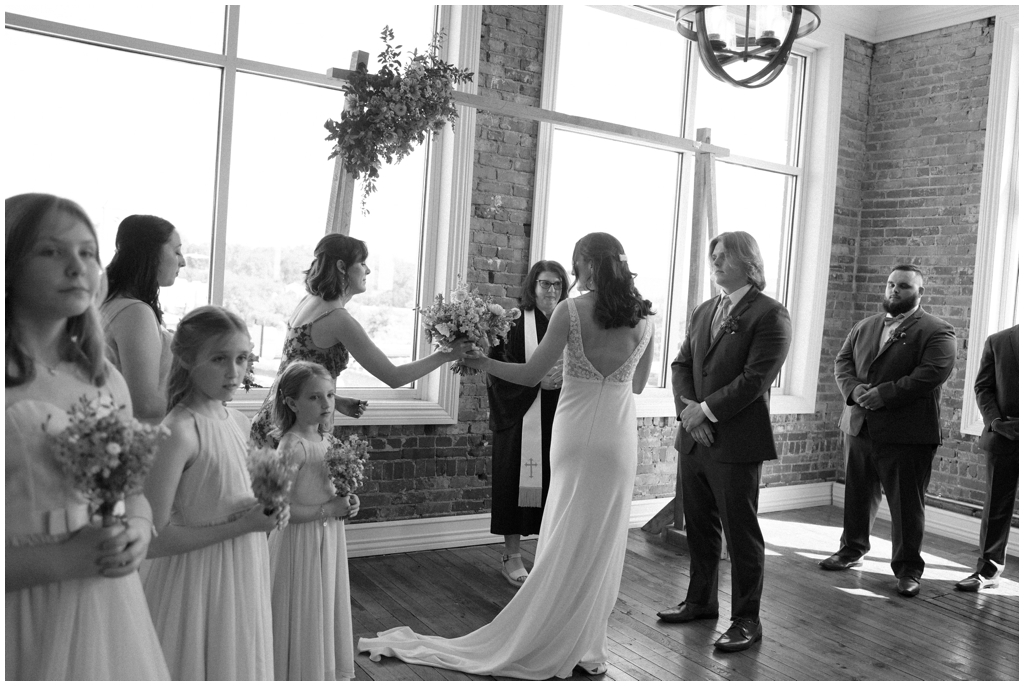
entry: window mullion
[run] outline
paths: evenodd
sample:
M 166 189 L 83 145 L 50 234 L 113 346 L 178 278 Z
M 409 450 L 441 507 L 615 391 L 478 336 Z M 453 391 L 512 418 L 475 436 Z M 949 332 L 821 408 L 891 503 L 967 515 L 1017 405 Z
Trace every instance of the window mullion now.
M 225 273 L 228 205 L 231 149 L 237 69 L 237 52 L 240 6 L 228 5 L 226 11 L 224 51 L 225 61 L 222 74 L 222 79 L 216 165 L 213 228 L 211 248 L 209 303 L 223 305 Z

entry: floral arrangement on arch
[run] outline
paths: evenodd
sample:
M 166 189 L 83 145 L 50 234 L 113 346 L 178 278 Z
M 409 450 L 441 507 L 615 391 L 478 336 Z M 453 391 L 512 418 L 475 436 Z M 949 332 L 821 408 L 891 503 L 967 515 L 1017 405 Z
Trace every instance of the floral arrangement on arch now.
M 461 339 L 467 339 L 487 348 L 506 339 L 513 321 L 519 318 L 521 313 L 518 308 L 506 309 L 468 287 L 465 282 L 459 281 L 446 302 L 442 294 L 436 295 L 432 305 L 425 307 L 416 307 L 423 319 L 423 327 L 431 343 L 439 350 L 451 351 L 455 342 Z M 455 362 L 450 368 L 461 375 L 475 374 L 478 370 Z
M 372 75 L 361 62 L 342 90 L 350 97 L 338 121 L 328 120 L 324 127 L 330 132 L 326 139 L 335 143 L 329 159 L 340 157 L 346 171 L 361 180 L 363 213 L 368 196 L 376 190 L 375 182 L 382 164 L 398 162 L 413 151 L 413 142 L 420 144 L 442 130 L 448 122 L 453 126 L 458 116 L 453 97 L 455 85 L 472 80 L 473 74 L 445 62 L 439 56 L 445 34 L 435 33 L 426 54 L 413 50 L 410 60 L 402 67 L 400 45 L 393 46 L 394 31 L 386 25 L 380 35 L 386 47 L 379 55 L 381 69 Z

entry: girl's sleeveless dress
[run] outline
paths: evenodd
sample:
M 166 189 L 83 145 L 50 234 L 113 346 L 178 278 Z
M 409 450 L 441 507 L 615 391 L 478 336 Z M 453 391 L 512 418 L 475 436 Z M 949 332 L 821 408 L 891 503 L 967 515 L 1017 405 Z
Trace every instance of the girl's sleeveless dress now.
M 324 524 L 319 520 L 289 525 L 282 531 L 274 530 L 269 538 L 271 565 L 275 679 L 280 680 L 349 680 L 354 678 L 354 648 L 349 585 L 345 525 L 343 521 L 331 518 Z M 292 503 L 306 505 L 321 505 L 335 495 L 324 460 L 332 436 L 328 435 L 320 443 L 314 443 L 287 433 L 278 449 L 300 464 L 292 490 Z
M 533 568 L 522 587 L 492 622 L 467 635 L 455 638 L 418 635 L 408 627 L 397 627 L 357 641 L 359 652 L 369 652 L 371 661 L 389 655 L 410 663 L 440 667 L 469 673 L 535 680 L 570 677 L 577 663 L 592 671 L 608 660 L 607 623 L 616 602 L 624 564 L 630 510 L 637 463 L 637 428 L 632 386 L 633 373 L 652 336 L 648 321 L 637 347 L 614 373 L 603 377 L 589 361 L 583 348 L 579 317 L 573 299 L 568 300 L 570 329 L 564 360 L 563 385 L 554 421 L 551 454 L 551 480 Z
M 269 558 L 265 533 L 253 532 L 182 554 L 153 559 L 143 575 L 143 586 L 173 680 L 269 680 L 274 679 Z M 227 419 L 212 419 L 178 404 L 171 412 L 191 415 L 199 435 L 199 456 L 184 469 L 172 506 L 171 525 L 211 526 L 239 518 L 256 503 L 245 462 L 247 453 L 245 432 L 239 424 L 246 421 L 240 413 L 229 408 Z
M 349 353 L 341 342 L 329 348 L 318 348 L 312 340 L 312 325 L 334 311 L 328 310 L 305 324 L 297 327 L 289 327 L 283 347 L 278 376 L 293 362 L 298 360 L 314 362 L 323 365 L 335 381 L 343 370 L 348 366 Z M 259 447 L 266 446 L 277 447 L 278 439 L 271 434 L 273 427 L 271 416 L 272 397 L 268 396 L 264 403 L 252 422 L 250 433 L 250 438 L 253 444 Z
M 6 593 L 5 656 L 5 679 L 13 680 L 166 680 L 170 678 L 137 573 L 117 579 L 98 577 L 61 581 Z M 65 420 L 67 413 L 53 404 L 35 400 L 20 400 L 5 408 L 5 543 L 8 548 L 61 542 L 89 522 L 88 502 L 68 486 L 48 449 L 42 425 Z
M 173 334 L 163 326 L 158 325 L 161 341 L 161 353 L 159 363 L 159 386 L 158 391 L 161 397 L 166 397 L 166 386 L 170 373 L 172 360 L 171 345 Z M 104 331 L 108 331 L 111 323 L 126 307 L 143 302 L 134 298 L 122 297 L 116 297 L 104 303 L 98 308 L 101 316 L 101 323 Z M 106 335 L 107 356 L 110 361 L 119 371 L 123 371 L 118 348 L 116 342 L 111 336 Z

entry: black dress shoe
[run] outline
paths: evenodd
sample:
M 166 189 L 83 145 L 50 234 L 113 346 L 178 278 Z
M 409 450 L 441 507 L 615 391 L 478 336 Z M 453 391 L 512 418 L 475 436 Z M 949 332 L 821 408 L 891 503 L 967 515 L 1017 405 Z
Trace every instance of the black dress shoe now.
M 971 592 L 977 592 L 982 589 L 999 587 L 999 576 L 990 577 L 986 577 L 977 572 L 955 584 L 956 591 Z
M 762 641 L 762 628 L 759 620 L 740 619 L 733 622 L 732 626 L 715 642 L 715 649 L 725 652 L 736 652 L 745 650 L 757 642 Z
M 910 576 L 899 577 L 897 584 L 897 590 L 900 595 L 907 597 L 915 597 L 920 591 L 920 583 L 918 579 Z
M 862 556 L 849 556 L 843 555 L 838 552 L 819 562 L 819 567 L 828 571 L 842 571 L 861 564 Z
M 718 607 L 699 606 L 684 601 L 678 605 L 656 613 L 660 620 L 669 623 L 684 623 L 701 619 L 714 619 L 719 617 Z

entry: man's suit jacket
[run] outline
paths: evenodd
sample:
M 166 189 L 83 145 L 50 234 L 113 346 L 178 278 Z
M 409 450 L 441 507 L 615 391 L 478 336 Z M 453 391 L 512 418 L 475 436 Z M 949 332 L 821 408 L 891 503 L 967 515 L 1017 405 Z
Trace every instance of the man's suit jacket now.
M 713 459 L 725 463 L 748 463 L 776 459 L 777 455 L 770 419 L 769 404 L 770 389 L 788 354 L 792 335 L 789 313 L 783 305 L 752 287 L 732 310 L 727 321 L 732 325 L 719 329 L 712 338 L 711 326 L 719 298 L 714 298 L 699 305 L 691 316 L 686 336 L 672 367 L 672 382 L 677 419 L 684 408 L 680 396 L 699 402 L 705 402 L 718 421 L 713 423 L 714 441 L 710 449 Z M 682 455 L 691 453 L 697 442 L 680 426 L 675 445 Z
M 885 314 L 881 313 L 867 318 L 854 325 L 835 360 L 835 378 L 846 404 L 840 423 L 841 431 L 851 435 L 858 435 L 866 423 L 872 440 L 885 443 L 938 445 L 942 442 L 939 418 L 941 387 L 952 371 L 956 355 L 955 335 L 951 325 L 919 308 L 896 328 L 881 346 L 880 341 Z M 852 400 L 853 389 L 863 383 L 878 389 L 885 406 L 876 411 L 865 410 Z
M 1020 444 L 992 431 L 991 425 L 994 420 L 1019 416 L 1019 324 L 989 336 L 985 343 L 980 366 L 974 387 L 978 404 L 984 420 L 985 427 L 978 443 L 981 448 L 996 454 L 1015 452 Z

